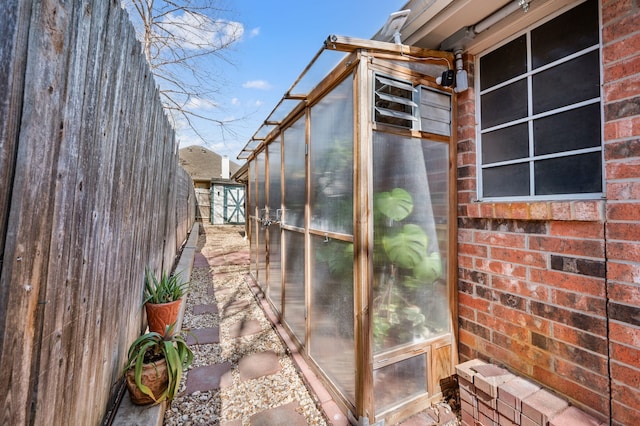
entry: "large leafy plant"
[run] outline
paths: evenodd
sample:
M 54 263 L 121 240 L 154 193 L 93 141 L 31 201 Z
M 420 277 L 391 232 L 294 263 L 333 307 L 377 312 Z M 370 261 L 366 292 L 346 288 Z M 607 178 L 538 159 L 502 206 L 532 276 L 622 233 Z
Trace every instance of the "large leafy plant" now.
M 401 341 L 407 341 L 410 334 L 423 332 L 430 325 L 418 301 L 426 286 L 433 284 L 442 275 L 442 262 L 438 251 L 429 252 L 429 237 L 423 228 L 409 220 L 414 209 L 413 198 L 409 192 L 401 188 L 395 188 L 390 191 L 380 192 L 374 195 L 375 249 L 374 260 L 376 279 L 374 306 L 374 340 L 377 348 L 382 348 L 386 337 L 392 333 Z

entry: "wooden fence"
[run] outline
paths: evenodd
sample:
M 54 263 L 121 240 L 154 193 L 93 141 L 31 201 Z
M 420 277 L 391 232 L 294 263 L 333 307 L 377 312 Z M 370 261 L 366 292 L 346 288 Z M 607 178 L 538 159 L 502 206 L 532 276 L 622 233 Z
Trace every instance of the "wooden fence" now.
M 179 165 L 174 133 L 161 106 L 155 84 L 120 0 L 4 0 L 0 20 L 0 353 L 0 424 L 71 425 L 100 424 L 120 376 L 129 343 L 141 332 L 144 325 L 142 302 L 144 268 L 169 271 L 195 219 L 195 196 L 190 178 Z

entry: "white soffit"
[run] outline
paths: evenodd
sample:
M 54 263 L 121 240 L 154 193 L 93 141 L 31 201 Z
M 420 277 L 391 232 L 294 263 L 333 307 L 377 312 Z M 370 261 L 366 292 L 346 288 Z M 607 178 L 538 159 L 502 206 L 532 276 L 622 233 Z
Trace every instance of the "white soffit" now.
M 411 9 L 411 14 L 401 31 L 403 44 L 430 49 L 438 49 L 442 42 L 462 28 L 473 26 L 499 10 L 508 4 L 518 0 L 411 0 L 402 8 Z M 577 0 L 530 0 L 528 12 L 517 11 L 477 36 L 465 49 L 472 54 L 476 54 L 507 38 L 539 20 L 571 4 L 575 4 Z

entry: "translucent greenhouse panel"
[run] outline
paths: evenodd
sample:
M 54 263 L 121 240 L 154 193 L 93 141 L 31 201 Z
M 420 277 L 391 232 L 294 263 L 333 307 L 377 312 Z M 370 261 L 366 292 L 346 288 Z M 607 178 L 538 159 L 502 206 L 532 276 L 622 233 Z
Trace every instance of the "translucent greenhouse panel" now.
M 305 138 L 305 117 L 299 119 L 291 126 L 284 131 L 284 179 L 285 188 L 284 205 L 283 224 L 289 225 L 301 228 L 305 227 L 306 179 L 305 158 L 306 160 L 305 149 L 306 145 Z
M 300 342 L 304 344 L 306 327 L 305 303 L 305 245 L 304 234 L 296 232 L 288 231 L 284 230 L 285 258 L 284 284 L 285 288 L 284 311 L 284 319 Z
M 355 367 L 354 352 L 355 348 L 353 310 L 354 297 L 353 280 L 353 244 L 336 240 L 326 240 L 321 237 L 313 236 L 312 241 L 311 289 L 310 318 L 311 327 L 310 334 L 310 354 L 324 372 L 350 401 L 355 402 Z
M 266 289 L 267 280 L 266 235 L 266 230 L 261 220 L 264 219 L 266 203 L 266 156 L 264 151 L 257 156 L 257 164 L 256 168 L 257 178 L 257 192 L 256 196 L 257 202 L 257 212 L 259 221 L 257 226 L 258 232 L 257 255 L 257 280 L 262 289 Z
M 269 234 L 269 287 L 268 294 L 273 304 L 278 312 L 282 312 L 282 287 L 280 227 L 278 222 L 280 213 L 281 203 L 281 146 L 279 141 L 273 141 L 268 148 L 269 174 L 269 218 L 271 222 L 267 229 Z
M 448 146 L 444 143 L 374 132 L 373 161 L 374 256 L 373 260 L 374 288 L 373 314 L 374 352 L 378 353 L 402 345 L 422 342 L 449 331 L 447 278 L 448 196 Z
M 352 78 L 348 78 L 335 88 L 311 109 L 310 166 L 312 192 L 310 201 L 311 227 L 315 229 L 351 235 L 353 231 L 353 88 Z
M 426 354 L 423 354 L 374 370 L 374 396 L 376 412 L 382 412 L 390 408 L 399 403 L 427 393 L 427 385 Z

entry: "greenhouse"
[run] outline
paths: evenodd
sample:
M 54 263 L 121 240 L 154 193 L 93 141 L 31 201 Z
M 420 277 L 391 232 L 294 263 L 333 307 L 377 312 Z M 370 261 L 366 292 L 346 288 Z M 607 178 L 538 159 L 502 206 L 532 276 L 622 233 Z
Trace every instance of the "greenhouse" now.
M 247 185 L 247 230 L 251 244 L 251 274 L 299 350 L 339 404 L 359 425 L 384 420 L 392 424 L 422 410 L 441 397 L 441 382 L 452 375 L 457 361 L 455 283 L 455 92 L 445 80 L 455 61 L 450 53 L 381 42 L 331 36 L 237 157 L 248 162 L 234 177 Z

